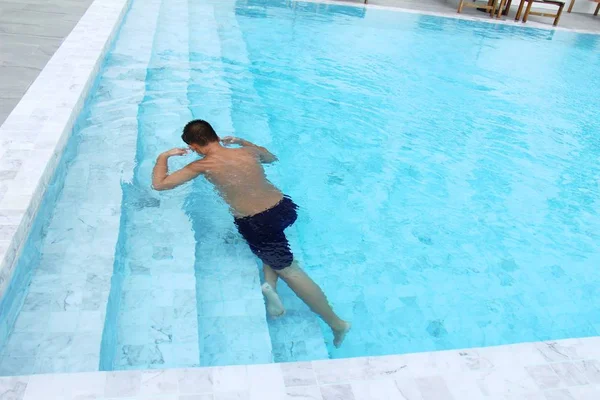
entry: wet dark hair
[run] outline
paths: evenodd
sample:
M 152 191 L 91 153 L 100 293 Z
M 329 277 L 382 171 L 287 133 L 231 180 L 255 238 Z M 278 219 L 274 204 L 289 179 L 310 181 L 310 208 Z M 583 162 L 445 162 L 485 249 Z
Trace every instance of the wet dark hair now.
M 183 130 L 182 139 L 187 145 L 196 144 L 202 146 L 204 146 L 212 142 L 218 142 L 219 138 L 215 131 L 209 123 L 203 120 L 197 119 L 199 120 L 193 120 L 186 124 Z

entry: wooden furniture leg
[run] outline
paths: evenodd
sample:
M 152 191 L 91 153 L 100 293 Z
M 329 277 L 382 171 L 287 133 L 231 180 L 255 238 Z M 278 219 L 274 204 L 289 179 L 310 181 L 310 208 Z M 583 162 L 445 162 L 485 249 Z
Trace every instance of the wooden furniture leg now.
M 559 6 L 559 9 L 553 24 L 555 26 L 559 25 L 558 24 L 563 11 L 565 5 L 564 3 Z
M 488 0 L 487 5 L 481 4 L 473 0 L 460 0 L 458 6 L 457 13 L 462 13 L 464 7 L 475 8 L 480 11 L 484 11 L 490 14 L 491 18 L 495 16 L 497 8 L 498 0 Z
M 500 5 L 499 3 L 498 11 L 496 15 L 496 18 L 500 18 L 502 14 L 504 5 L 506 0 L 500 0 Z
M 571 0 L 568 10 L 568 13 L 571 13 L 576 0 Z
M 508 16 L 512 2 L 512 0 L 508 0 L 502 14 L 506 16 Z
M 522 20 L 523 23 L 526 23 L 530 12 L 533 4 L 533 0 L 525 0 L 529 3 L 528 4 L 526 8 L 525 13 Z
M 515 19 L 515 21 L 519 21 L 520 17 L 521 19 L 521 14 L 523 10 L 524 5 L 526 0 L 521 0 L 521 1 L 519 5 Z
M 496 13 L 496 11 L 497 1 L 499 0 L 492 0 L 490 6 L 491 6 L 490 15 L 491 18 L 495 18 L 494 17 Z
M 596 8 L 594 15 L 595 16 L 597 16 L 599 14 L 600 10 L 600 2 L 599 2 L 597 7 Z

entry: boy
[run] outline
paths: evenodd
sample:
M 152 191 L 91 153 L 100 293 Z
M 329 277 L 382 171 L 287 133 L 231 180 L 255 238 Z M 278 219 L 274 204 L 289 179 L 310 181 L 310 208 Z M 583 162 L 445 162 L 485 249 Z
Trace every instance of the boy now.
M 304 302 L 330 326 L 334 335 L 334 345 L 339 348 L 351 326 L 336 315 L 319 286 L 300 268 L 294 259 L 284 230 L 295 222 L 297 215 L 297 205 L 267 180 L 262 164 L 275 162 L 278 158 L 264 148 L 242 139 L 227 136 L 221 140 L 208 122 L 201 120 L 193 120 L 185 126 L 182 138 L 189 148 L 204 157 L 172 173 L 168 174 L 168 157 L 185 155 L 189 149 L 176 148 L 161 154 L 158 158 L 154 168 L 152 185 L 155 190 L 169 190 L 201 175 L 211 182 L 229 206 L 234 218 L 235 224 L 255 255 L 263 261 L 265 282 L 262 287 L 269 314 L 275 317 L 283 315 L 285 310 L 276 291 L 277 280 L 280 276 Z M 226 145 L 239 145 L 241 148 L 229 148 L 222 146 L 221 142 Z

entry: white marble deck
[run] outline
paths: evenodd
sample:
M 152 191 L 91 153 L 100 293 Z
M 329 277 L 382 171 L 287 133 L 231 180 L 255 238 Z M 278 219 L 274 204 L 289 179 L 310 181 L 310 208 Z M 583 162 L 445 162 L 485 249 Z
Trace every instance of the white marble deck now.
M 483 348 L 402 355 L 294 363 L 206 368 L 84 373 L 0 378 L 0 399 L 23 400 L 77 399 L 200 400 L 474 400 L 600 400 L 600 338 L 589 338 Z
M 67 399 L 176 399 L 180 400 L 273 399 L 371 400 L 378 399 L 442 400 L 447 399 L 567 399 L 600 400 L 600 337 L 538 343 L 404 355 L 295 363 L 209 368 L 40 375 L 0 378 L 0 400 Z M 14 162 L 14 178 L 3 185 L 0 199 L 0 294 L 4 292 L 12 274 L 14 264 L 46 187 L 106 50 L 127 5 L 127 0 L 96 0 L 0 129 L 1 152 L 21 155 L 20 162 Z M 449 12 L 440 15 L 457 17 Z

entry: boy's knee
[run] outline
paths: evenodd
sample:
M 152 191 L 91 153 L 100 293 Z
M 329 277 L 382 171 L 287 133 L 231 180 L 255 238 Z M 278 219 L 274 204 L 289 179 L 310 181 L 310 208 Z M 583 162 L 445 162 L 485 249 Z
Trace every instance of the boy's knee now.
M 287 267 L 280 269 L 274 271 L 279 275 L 279 276 L 283 278 L 292 277 L 296 276 L 300 274 L 301 270 L 294 261 Z
M 274 270 L 280 277 L 284 278 L 289 276 L 290 274 L 290 267 L 287 267 L 285 268 Z

